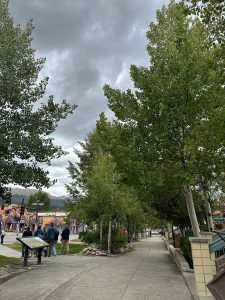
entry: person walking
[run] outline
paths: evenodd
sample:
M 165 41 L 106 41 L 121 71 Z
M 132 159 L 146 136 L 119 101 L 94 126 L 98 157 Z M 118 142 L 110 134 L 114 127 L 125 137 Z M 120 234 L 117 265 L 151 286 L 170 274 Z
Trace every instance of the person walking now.
M 41 228 L 41 224 L 40 226 L 39 224 L 37 229 L 34 233 L 34 237 L 38 237 L 42 239 L 44 239 L 44 232 Z M 34 251 L 34 255 L 37 256 L 38 256 L 39 251 L 40 252 L 42 252 L 43 249 L 41 248 L 36 249 Z
M 3 229 L 0 229 L 0 232 L 1 244 L 3 244 L 5 235 L 6 235 Z
M 47 244 L 47 231 L 45 227 L 43 229 L 43 239 Z M 44 247 L 43 252 L 45 257 L 47 257 L 48 251 L 48 247 Z
M 41 225 L 38 225 L 38 227 L 36 231 L 34 233 L 34 237 L 38 237 L 42 239 L 44 239 L 44 232 L 41 227 Z
M 54 237 L 54 241 L 52 247 L 52 255 L 55 256 L 57 255 L 56 247 L 58 240 L 59 232 L 55 226 L 54 231 L 55 229 Z
M 53 250 L 53 248 L 55 237 L 55 230 L 53 222 L 52 224 L 51 222 L 50 226 L 47 231 L 47 243 L 49 244 L 48 249 L 48 256 L 50 257 Z
M 70 231 L 68 226 L 66 225 L 61 234 L 61 240 L 62 242 L 60 252 L 59 254 L 62 254 L 63 250 L 66 249 L 66 253 L 69 254 L 69 239 Z
M 22 238 L 27 237 L 31 237 L 32 236 L 32 232 L 29 227 L 30 226 L 26 227 L 22 235 Z M 26 246 L 23 244 L 22 245 L 22 257 L 24 257 L 25 251 Z M 29 251 L 28 253 L 28 258 L 29 256 Z

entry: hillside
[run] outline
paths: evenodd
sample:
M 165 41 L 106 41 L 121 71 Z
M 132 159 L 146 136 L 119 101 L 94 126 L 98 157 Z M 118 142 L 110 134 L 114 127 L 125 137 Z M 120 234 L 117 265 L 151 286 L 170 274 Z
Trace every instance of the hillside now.
M 26 204 L 28 197 L 38 192 L 38 190 L 34 189 L 29 189 L 15 188 L 11 188 L 12 196 L 12 202 L 21 203 L 24 198 Z M 51 200 L 51 206 L 58 207 L 62 207 L 64 206 L 64 202 L 66 198 L 65 196 L 57 197 L 53 196 L 48 193 L 47 193 L 49 197 Z

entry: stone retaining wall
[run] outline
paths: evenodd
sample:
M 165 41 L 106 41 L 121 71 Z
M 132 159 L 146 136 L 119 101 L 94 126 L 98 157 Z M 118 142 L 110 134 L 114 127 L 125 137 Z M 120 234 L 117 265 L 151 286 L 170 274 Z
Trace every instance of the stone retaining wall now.
M 181 271 L 193 272 L 192 268 L 191 270 L 186 260 L 181 252 L 182 251 L 178 248 L 174 248 L 172 245 L 171 246 L 165 238 L 165 240 L 167 248 L 169 251 L 171 256 L 178 267 Z
M 195 282 L 194 273 L 193 269 L 190 269 L 188 264 L 181 252 L 179 248 L 175 248 L 171 245 L 170 245 L 166 239 L 164 239 L 168 250 L 172 258 L 180 270 L 186 284 L 189 290 L 191 295 L 194 300 L 199 300 L 199 298 L 197 295 L 196 287 L 195 286 Z

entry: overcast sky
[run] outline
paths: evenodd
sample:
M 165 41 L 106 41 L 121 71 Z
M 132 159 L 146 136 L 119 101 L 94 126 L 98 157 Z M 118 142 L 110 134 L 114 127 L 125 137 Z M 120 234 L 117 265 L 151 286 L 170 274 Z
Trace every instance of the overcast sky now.
M 68 160 L 75 161 L 76 159 L 73 149 L 77 146 L 77 142 L 83 140 L 89 132 L 93 130 L 100 113 L 104 112 L 109 119 L 112 115 L 107 106 L 107 99 L 103 96 L 102 88 L 105 83 L 121 89 L 131 88 L 132 84 L 129 77 L 129 68 L 131 64 L 147 66 L 149 62 L 146 50 L 146 32 L 151 21 L 155 20 L 156 11 L 170 0 L 36 0 L 10 0 L 10 12 L 16 23 L 24 27 L 27 21 L 32 18 L 35 28 L 33 34 L 33 46 L 36 50 L 37 57 L 46 57 L 45 67 L 42 75 L 50 77 L 46 95 L 54 94 L 57 103 L 66 98 L 69 102 L 79 105 L 74 114 L 61 122 L 54 135 L 56 143 L 63 146 L 70 154 L 52 162 L 52 166 L 48 168 L 51 178 L 57 179 L 57 183 L 46 191 L 55 196 L 66 195 L 65 183 L 69 183 L 70 179 L 67 170 Z

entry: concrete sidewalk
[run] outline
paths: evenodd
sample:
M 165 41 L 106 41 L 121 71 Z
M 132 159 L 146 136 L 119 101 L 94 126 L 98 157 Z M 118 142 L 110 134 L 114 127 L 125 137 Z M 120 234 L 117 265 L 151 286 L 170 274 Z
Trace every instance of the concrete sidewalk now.
M 11 249 L 8 247 L 0 244 L 0 255 L 2 255 L 8 257 L 21 258 L 21 252 L 17 251 L 18 250 Z
M 135 243 L 135 250 L 131 252 L 121 255 L 112 257 L 95 257 L 76 255 L 66 255 L 47 258 L 43 258 L 43 264 L 10 280 L 0 285 L 0 294 L 2 299 L 7 300 L 21 300 L 25 299 L 34 300 L 55 300 L 59 299 L 72 300 L 76 299 L 84 300 L 88 299 L 103 300 L 171 300 L 194 300 L 193 296 L 182 275 L 172 260 L 161 237 L 153 237 L 143 241 Z

